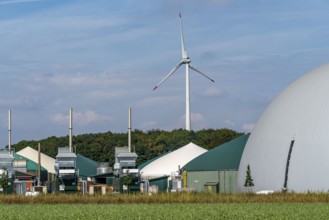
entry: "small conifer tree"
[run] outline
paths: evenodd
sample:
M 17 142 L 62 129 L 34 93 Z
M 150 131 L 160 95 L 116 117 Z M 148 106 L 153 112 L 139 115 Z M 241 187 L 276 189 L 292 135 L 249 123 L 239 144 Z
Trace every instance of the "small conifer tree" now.
M 126 174 L 123 179 L 123 184 L 127 186 L 127 190 L 129 194 L 129 186 L 132 182 L 132 179 L 129 175 L 129 171 L 127 168 Z
M 247 165 L 246 176 L 244 186 L 245 187 L 247 188 L 248 192 L 252 192 L 252 188 L 254 185 L 253 180 L 251 176 L 250 164 L 249 166 L 249 164 Z
M 3 171 L 0 177 L 0 187 L 2 188 L 2 192 L 3 194 L 5 190 L 8 186 L 8 183 L 9 181 L 6 168 L 3 168 Z

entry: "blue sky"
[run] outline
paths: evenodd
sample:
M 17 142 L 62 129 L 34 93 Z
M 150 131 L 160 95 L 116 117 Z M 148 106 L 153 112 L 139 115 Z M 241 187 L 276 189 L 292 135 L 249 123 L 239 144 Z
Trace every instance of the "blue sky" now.
M 257 0 L 175 0 L 159 1 L 143 0 L 138 1 L 128 0 L 115 1 L 109 0 L 0 0 L 0 146 L 7 145 L 8 109 L 12 109 L 12 131 L 13 143 L 23 140 L 35 140 L 53 136 L 63 136 L 68 134 L 68 113 L 71 106 L 74 111 L 74 134 L 105 132 L 127 132 L 127 116 L 130 105 L 133 111 L 132 128 L 142 130 L 159 129 L 170 130 L 184 127 L 185 105 L 185 80 L 184 67 L 180 69 L 156 91 L 151 90 L 181 59 L 180 31 L 178 12 L 182 12 L 186 48 L 193 65 L 215 80 L 214 84 L 198 74 L 191 72 L 191 96 L 192 130 L 212 128 L 228 128 L 245 132 L 249 132 L 268 104 L 286 87 L 294 80 L 309 71 L 329 61 L 329 2 L 324 0 L 279 0 L 275 1 Z

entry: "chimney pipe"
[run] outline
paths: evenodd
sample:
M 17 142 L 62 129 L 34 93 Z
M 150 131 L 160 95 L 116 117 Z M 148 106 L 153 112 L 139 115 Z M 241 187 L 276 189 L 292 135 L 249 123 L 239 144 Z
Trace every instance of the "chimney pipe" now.
M 9 110 L 8 113 L 8 149 L 10 153 L 11 147 L 11 110 Z
M 72 113 L 73 109 L 71 107 L 69 110 L 69 150 L 72 154 L 72 128 L 73 130 L 72 126 L 72 122 L 73 120 Z
M 40 143 L 38 143 L 38 186 L 42 185 L 41 184 L 41 154 Z
M 128 151 L 131 152 L 131 107 L 129 107 L 128 114 Z

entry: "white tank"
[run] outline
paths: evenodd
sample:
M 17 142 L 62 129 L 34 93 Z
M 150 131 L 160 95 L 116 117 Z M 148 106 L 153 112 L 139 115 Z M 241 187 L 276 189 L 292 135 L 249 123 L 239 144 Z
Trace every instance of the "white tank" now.
M 317 191 L 327 192 L 329 189 L 329 177 L 328 173 L 329 167 L 329 63 L 312 71 L 298 79 L 285 89 L 268 107 L 259 119 L 255 127 L 250 136 L 243 153 L 240 164 L 238 178 L 238 189 L 243 192 L 247 165 L 250 164 L 251 171 L 251 175 L 254 181 L 254 191 L 269 190 L 280 191 L 285 185 L 285 181 L 288 189 L 296 192 Z M 289 165 L 287 168 L 287 160 L 291 144 L 294 139 L 290 157 Z
M 100 166 L 97 167 L 97 174 L 106 174 L 111 172 L 113 170 L 111 169 L 113 168 L 109 167 L 109 163 L 105 163 L 107 162 L 103 163 L 100 163 Z
M 14 159 L 13 163 L 13 167 L 16 168 L 26 168 L 27 166 L 27 161 L 23 159 Z

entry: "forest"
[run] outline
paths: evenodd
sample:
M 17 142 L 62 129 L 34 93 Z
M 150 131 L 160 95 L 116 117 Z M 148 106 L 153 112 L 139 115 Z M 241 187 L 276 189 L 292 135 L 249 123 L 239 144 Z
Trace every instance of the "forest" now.
M 243 133 L 224 128 L 222 129 L 207 129 L 196 131 L 189 131 L 182 129 L 178 129 L 170 131 L 158 130 L 158 129 L 146 131 L 146 132 L 139 130 L 133 130 L 131 134 L 132 138 L 132 149 L 138 154 L 137 165 L 147 161 L 160 155 L 177 149 L 191 142 L 208 150 L 227 142 L 243 134 Z M 99 162 L 109 162 L 111 167 L 114 164 L 114 155 L 115 147 L 122 147 L 128 145 L 128 133 L 113 133 L 109 131 L 102 133 L 96 133 L 84 134 L 73 136 L 73 147 L 76 153 L 84 156 Z M 53 136 L 41 140 L 21 141 L 16 144 L 12 145 L 16 152 L 28 146 L 37 149 L 38 143 L 41 145 L 41 152 L 51 157 L 56 158 L 58 147 L 63 147 L 68 146 L 69 140 L 68 136 L 60 137 Z

